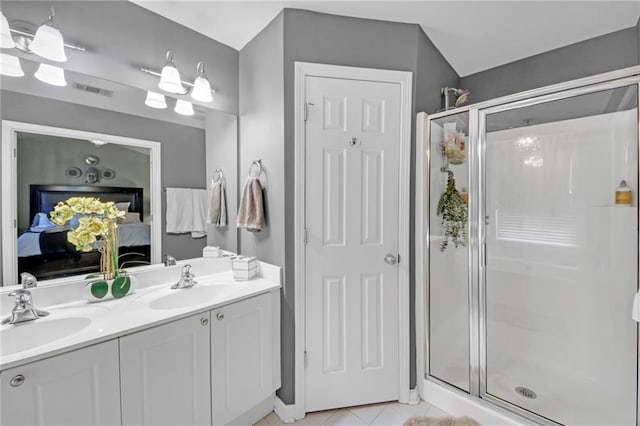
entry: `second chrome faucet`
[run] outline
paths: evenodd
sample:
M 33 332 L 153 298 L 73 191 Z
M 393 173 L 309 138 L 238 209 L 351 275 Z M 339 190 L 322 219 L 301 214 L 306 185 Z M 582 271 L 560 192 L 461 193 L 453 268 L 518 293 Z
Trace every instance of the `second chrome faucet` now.
M 188 264 L 183 266 L 181 276 L 178 282 L 171 287 L 171 289 L 179 289 L 190 288 L 197 284 L 195 280 L 195 275 L 191 271 L 191 265 Z

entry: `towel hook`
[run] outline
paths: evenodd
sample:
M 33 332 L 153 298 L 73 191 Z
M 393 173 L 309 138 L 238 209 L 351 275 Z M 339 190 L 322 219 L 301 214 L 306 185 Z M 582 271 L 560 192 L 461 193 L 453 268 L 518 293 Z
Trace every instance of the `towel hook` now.
M 256 178 L 260 177 L 262 170 L 262 166 L 261 159 L 260 159 L 252 161 L 252 162 L 249 169 L 249 174 L 248 172 L 249 177 L 257 177 Z M 254 165 L 257 166 L 258 170 L 257 169 L 257 174 L 254 176 L 251 173 L 252 170 Z
M 222 169 L 218 168 L 214 170 L 214 177 L 213 179 L 214 183 L 223 181 L 224 175 Z

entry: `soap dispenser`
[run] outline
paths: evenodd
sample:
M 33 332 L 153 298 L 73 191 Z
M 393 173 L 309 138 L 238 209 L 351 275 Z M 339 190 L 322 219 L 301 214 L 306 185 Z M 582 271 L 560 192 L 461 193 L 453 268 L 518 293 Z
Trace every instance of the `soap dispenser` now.
M 632 202 L 632 193 L 631 189 L 627 186 L 627 182 L 625 180 L 621 180 L 619 187 L 616 189 L 615 196 L 615 204 L 621 206 L 631 206 Z

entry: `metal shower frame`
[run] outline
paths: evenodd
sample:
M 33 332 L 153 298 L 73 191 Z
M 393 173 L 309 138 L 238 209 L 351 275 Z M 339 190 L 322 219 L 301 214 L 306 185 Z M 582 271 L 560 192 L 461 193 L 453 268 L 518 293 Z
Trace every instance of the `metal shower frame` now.
M 416 302 L 417 321 L 422 323 L 423 334 L 418 337 L 418 360 L 423 362 L 418 371 L 424 371 L 424 378 L 457 393 L 467 396 L 475 402 L 507 415 L 517 414 L 520 422 L 547 425 L 559 424 L 486 393 L 486 284 L 485 257 L 486 253 L 485 234 L 485 210 L 484 199 L 480 195 L 485 183 L 486 119 L 489 114 L 523 108 L 600 91 L 635 85 L 637 89 L 638 108 L 640 112 L 640 65 L 589 77 L 570 81 L 441 112 L 426 116 L 423 139 L 418 141 L 418 155 L 425 155 L 417 159 L 416 212 L 416 224 L 418 235 L 416 246 L 416 281 L 417 285 Z M 433 120 L 457 115 L 465 112 L 469 112 L 468 160 L 469 228 L 468 258 L 469 262 L 469 343 L 470 347 L 469 392 L 464 391 L 429 374 L 429 237 L 429 223 L 430 201 L 429 182 L 432 154 L 429 139 Z M 640 346 L 638 352 L 636 408 L 636 426 L 640 425 Z M 640 141 L 640 124 L 638 130 L 638 141 Z

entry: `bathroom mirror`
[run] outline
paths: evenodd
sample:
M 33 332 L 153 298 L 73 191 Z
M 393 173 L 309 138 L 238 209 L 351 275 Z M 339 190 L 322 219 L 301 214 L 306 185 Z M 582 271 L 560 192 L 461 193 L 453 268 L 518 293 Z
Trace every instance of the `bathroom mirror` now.
M 176 99 L 166 96 L 167 109 L 154 109 L 145 105 L 146 91 L 138 88 L 65 69 L 66 87 L 53 87 L 34 78 L 39 63 L 20 57 L 24 77 L 0 76 L 3 130 L 2 147 L 2 210 L 0 214 L 2 225 L 2 270 L 0 274 L 0 285 L 16 285 L 22 269 L 34 273 L 45 283 L 56 283 L 73 278 L 74 273 L 86 275 L 85 270 L 53 266 L 53 271 L 40 270 L 51 260 L 36 256 L 35 262 L 22 262 L 18 238 L 30 230 L 39 230 L 33 219 L 44 207 L 32 206 L 32 193 L 41 195 L 54 186 L 74 187 L 90 193 L 92 188 L 102 191 L 106 188 L 140 188 L 142 192 L 140 210 L 140 228 L 148 227 L 148 245 L 144 239 L 136 241 L 132 249 L 121 248 L 120 252 L 132 251 L 139 254 L 121 258 L 121 265 L 128 269 L 149 263 L 160 264 L 163 254 L 170 254 L 179 259 L 198 257 L 208 238 L 194 239 L 189 235 L 176 235 L 164 233 L 163 218 L 166 209 L 162 186 L 205 188 L 208 176 L 205 161 L 208 139 L 225 137 L 225 142 L 235 146 L 235 139 L 227 141 L 236 132 L 228 132 L 236 119 L 233 115 L 195 105 L 193 116 L 178 115 L 174 110 Z M 29 232 L 32 254 L 43 256 L 39 234 Z M 60 251 L 59 247 L 50 248 L 45 241 L 45 251 Z M 172 164 L 161 173 L 161 163 Z
M 40 281 L 91 273 L 99 270 L 100 253 L 96 250 L 79 252 L 66 240 L 67 233 L 74 220 L 65 225 L 57 226 L 50 221 L 50 212 L 57 203 L 72 197 L 93 197 L 105 201 L 113 201 L 127 214 L 118 226 L 119 267 L 128 268 L 160 262 L 162 250 L 161 226 L 160 163 L 161 143 L 124 137 L 9 121 L 3 121 L 2 172 L 3 188 L 9 189 L 2 194 L 3 204 L 12 208 L 3 210 L 2 220 L 3 250 L 3 272 L 5 281 L 13 281 L 23 272 L 30 272 Z M 76 169 L 69 175 L 68 169 Z

